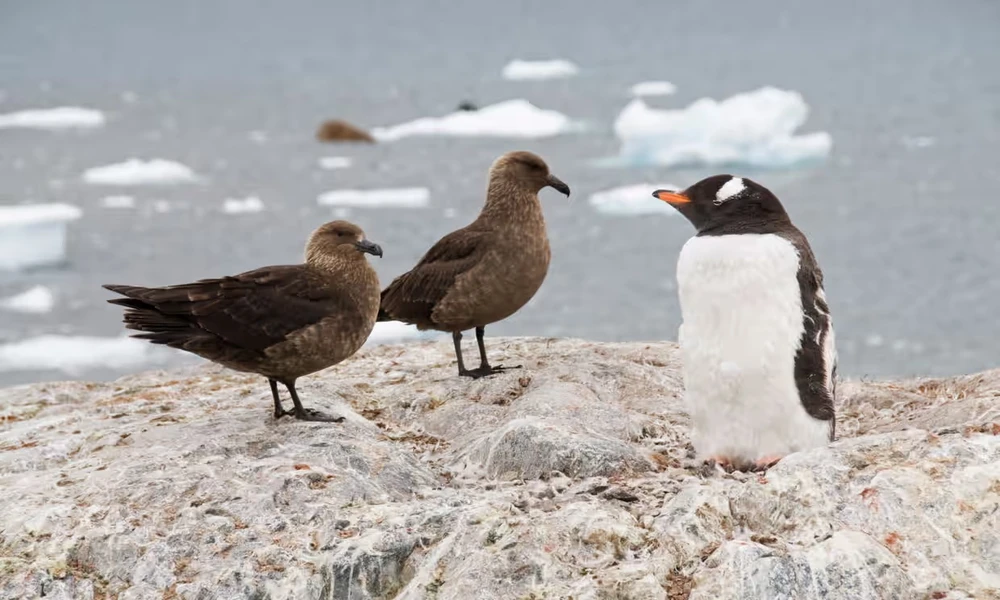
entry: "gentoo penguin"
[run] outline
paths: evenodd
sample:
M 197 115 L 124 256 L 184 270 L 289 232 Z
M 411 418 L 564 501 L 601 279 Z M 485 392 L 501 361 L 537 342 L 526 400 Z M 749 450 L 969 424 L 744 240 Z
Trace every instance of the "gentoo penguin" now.
M 693 224 L 697 232 L 681 249 L 676 270 L 683 321 L 678 336 L 682 354 L 685 394 L 692 420 L 692 442 L 698 457 L 729 470 L 765 469 L 790 453 L 820 446 L 833 440 L 835 429 L 835 385 L 837 360 L 831 316 L 823 287 L 823 277 L 806 237 L 793 224 L 776 196 L 757 182 L 730 175 L 714 175 L 680 192 L 656 190 L 653 196 L 672 205 Z
M 494 161 L 489 172 L 485 205 L 474 222 L 444 236 L 433 245 L 411 270 L 399 276 L 382 292 L 378 321 L 395 320 L 415 325 L 420 330 L 436 330 L 452 333 L 459 375 L 475 378 L 491 375 L 505 369 L 502 365 L 492 366 L 488 363 L 484 342 L 485 327 L 513 315 L 533 297 L 546 277 L 551 255 L 542 208 L 538 196 L 540 190 L 549 186 L 569 197 L 569 186 L 552 174 L 544 160 L 530 152 L 516 151 L 505 154 Z M 462 331 L 475 329 L 481 365 L 473 370 L 465 367 L 461 347 Z

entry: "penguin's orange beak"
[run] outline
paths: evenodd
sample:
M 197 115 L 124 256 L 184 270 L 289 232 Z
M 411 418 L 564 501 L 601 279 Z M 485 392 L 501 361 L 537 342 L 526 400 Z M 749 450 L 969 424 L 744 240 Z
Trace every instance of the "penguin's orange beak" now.
M 674 206 L 690 203 L 691 201 L 689 197 L 681 193 L 664 190 L 657 190 L 651 195 L 660 200 L 666 202 Z

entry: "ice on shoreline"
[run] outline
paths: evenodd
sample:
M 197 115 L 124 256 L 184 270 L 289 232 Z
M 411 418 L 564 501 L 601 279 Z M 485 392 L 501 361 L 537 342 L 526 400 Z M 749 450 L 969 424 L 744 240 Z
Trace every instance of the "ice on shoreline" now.
M 400 322 L 394 321 L 377 322 L 374 328 L 364 345 L 367 346 L 434 339 L 443 334 L 435 331 L 420 331 L 415 326 Z
M 43 335 L 0 345 L 0 371 L 58 370 L 74 376 L 91 369 L 105 368 L 110 369 L 137 369 L 147 364 L 159 354 L 158 349 L 146 342 L 127 337 L 110 338 L 87 336 Z

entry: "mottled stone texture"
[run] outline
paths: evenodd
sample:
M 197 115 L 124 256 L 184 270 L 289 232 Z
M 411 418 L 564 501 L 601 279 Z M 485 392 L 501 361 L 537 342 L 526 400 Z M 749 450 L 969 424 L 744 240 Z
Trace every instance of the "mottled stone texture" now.
M 343 425 L 274 420 L 265 380 L 212 367 L 134 375 L 109 384 L 69 382 L 0 389 L 0 497 L 0 599 L 326 599 L 351 600 L 634 599 L 1000 599 L 1000 371 L 943 380 L 841 383 L 837 443 L 788 457 L 764 475 L 722 474 L 691 465 L 676 346 L 669 344 L 606 344 L 575 340 L 495 339 L 490 348 L 494 362 L 526 367 L 478 381 L 456 378 L 450 341 L 368 348 L 351 360 L 299 383 L 306 405 L 347 417 Z

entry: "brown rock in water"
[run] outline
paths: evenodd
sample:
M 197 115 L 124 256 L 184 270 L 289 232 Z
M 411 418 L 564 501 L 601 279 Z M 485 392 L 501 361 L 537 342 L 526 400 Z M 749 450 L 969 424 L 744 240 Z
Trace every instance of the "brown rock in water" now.
M 460 376 L 480 377 L 504 370 L 502 366 L 492 367 L 487 360 L 483 338 L 485 326 L 511 316 L 534 296 L 546 276 L 550 258 L 550 251 L 543 214 L 537 193 L 547 185 L 569 196 L 570 188 L 551 173 L 542 158 L 529 152 L 519 151 L 506 154 L 496 160 L 490 170 L 486 202 L 475 222 L 440 239 L 411 270 L 395 279 L 382 293 L 379 321 L 396 320 L 415 325 L 421 330 L 438 330 L 452 333 Z M 480 368 L 470 370 L 465 368 L 460 345 L 462 331 L 475 328 L 481 361 Z
M 367 240 L 360 227 L 345 221 L 334 221 L 320 226 L 308 239 L 304 264 L 264 267 L 233 276 L 159 288 L 118 285 L 102 286 L 125 297 L 108 301 L 126 307 L 124 319 L 127 328 L 143 332 L 132 337 L 184 350 L 235 370 L 256 373 L 268 378 L 273 396 L 275 419 L 288 414 L 302 420 L 339 422 L 343 417 L 330 417 L 303 407 L 295 390 L 295 379 L 339 363 L 352 355 L 364 344 L 374 325 L 379 307 L 379 284 L 376 272 L 364 257 L 366 253 L 382 257 L 381 247 Z M 295 407 L 293 411 L 284 411 L 278 395 L 277 382 L 287 387 Z
M 374 143 L 375 139 L 366 131 L 342 120 L 331 120 L 323 122 L 316 133 L 317 140 L 324 142 L 347 141 L 356 141 Z

